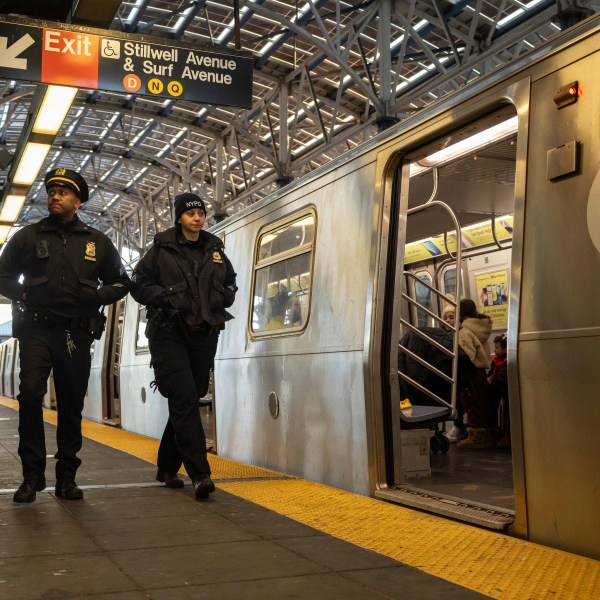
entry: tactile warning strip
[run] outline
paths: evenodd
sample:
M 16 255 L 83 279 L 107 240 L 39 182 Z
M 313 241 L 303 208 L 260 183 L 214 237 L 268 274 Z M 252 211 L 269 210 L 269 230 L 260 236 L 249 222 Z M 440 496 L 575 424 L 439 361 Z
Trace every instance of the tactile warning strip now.
M 237 463 L 224 458 L 210 455 L 211 466 L 221 489 L 333 536 L 390 557 L 428 573 L 495 598 L 510 600 L 544 599 L 548 598 L 582 600 L 600 599 L 600 562 L 535 544 L 501 534 L 445 519 L 400 506 L 301 479 L 289 479 L 276 472 Z M 120 430 L 84 421 L 84 436 L 154 463 L 159 441 Z M 56 414 L 51 411 L 44 411 L 46 421 L 54 423 Z M 17 402 L 0 398 L 1 404 L 17 409 Z M 239 478 L 243 481 L 224 481 Z
M 82 432 L 85 437 L 106 445 L 115 448 L 149 462 L 155 464 L 159 444 L 159 440 L 132 433 L 120 429 L 84 420 L 82 420 Z M 288 478 L 285 474 L 254 466 L 236 462 L 219 456 L 209 454 L 208 458 L 212 469 L 211 477 L 217 481 L 223 479 L 231 480 L 241 479 Z M 56 426 L 57 416 L 56 411 L 44 409 L 44 420 Z M 18 410 L 18 402 L 0 396 L 0 404 Z
M 600 562 L 556 550 L 490 531 L 447 520 L 399 506 L 300 479 L 286 481 L 266 481 L 251 483 L 222 483 L 220 488 L 333 536 L 385 555 L 429 573 L 496 598 L 515 600 L 556 598 L 567 599 L 587 599 L 600 598 Z

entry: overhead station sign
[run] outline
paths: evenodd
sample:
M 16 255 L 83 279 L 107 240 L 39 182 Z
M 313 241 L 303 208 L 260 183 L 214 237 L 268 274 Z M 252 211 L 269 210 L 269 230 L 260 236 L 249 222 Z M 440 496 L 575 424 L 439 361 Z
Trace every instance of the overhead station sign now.
M 209 104 L 228 105 L 249 108 L 252 104 L 252 87 L 253 59 L 249 52 L 210 49 L 174 41 L 168 42 L 160 38 L 35 21 L 0 18 L 0 77 L 67 86 L 187 100 Z

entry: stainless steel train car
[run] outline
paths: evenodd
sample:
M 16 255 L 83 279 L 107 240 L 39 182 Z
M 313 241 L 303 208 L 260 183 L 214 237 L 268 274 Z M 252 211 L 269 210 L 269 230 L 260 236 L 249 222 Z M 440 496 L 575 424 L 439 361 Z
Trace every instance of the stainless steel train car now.
M 600 66 L 600 20 L 591 18 L 506 69 L 493 72 L 364 144 L 215 227 L 238 274 L 238 297 L 231 320 L 221 337 L 214 372 L 213 442 L 217 454 L 391 501 L 507 531 L 542 544 L 600 559 L 600 461 L 594 432 L 600 419 L 600 371 L 596 366 L 600 348 L 600 210 L 600 88 L 595 75 Z M 439 326 L 442 304 L 467 296 L 494 320 L 494 333 L 507 332 L 511 436 L 512 450 L 434 448 L 430 426 L 408 427 L 402 415 L 398 362 L 401 341 L 409 330 Z M 143 311 L 128 297 L 124 306 L 112 307 L 106 338 L 97 344 L 86 412 L 88 417 L 158 438 L 168 415 L 164 399 L 152 390 Z M 455 391 L 457 373 L 454 367 L 449 381 Z M 453 416 L 450 409 L 440 427 Z

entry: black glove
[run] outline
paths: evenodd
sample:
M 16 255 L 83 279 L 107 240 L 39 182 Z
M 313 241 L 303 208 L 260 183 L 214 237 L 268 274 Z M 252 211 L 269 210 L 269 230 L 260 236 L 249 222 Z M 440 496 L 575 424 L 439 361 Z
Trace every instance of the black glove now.
M 224 287 L 223 291 L 224 299 L 224 308 L 228 308 L 228 307 L 232 306 L 235 300 L 236 292 L 238 288 L 234 285 L 231 285 Z

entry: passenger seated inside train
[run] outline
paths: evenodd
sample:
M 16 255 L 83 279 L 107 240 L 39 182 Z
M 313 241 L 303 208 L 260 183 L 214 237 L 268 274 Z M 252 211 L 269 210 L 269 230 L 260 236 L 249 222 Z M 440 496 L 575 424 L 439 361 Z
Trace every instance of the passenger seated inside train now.
M 289 303 L 289 296 L 287 290 L 282 289 L 269 299 L 271 316 L 265 328 L 267 330 L 272 330 L 281 329 L 286 327 L 285 318 Z
M 293 326 L 302 325 L 302 306 L 299 295 L 295 295 L 290 298 L 290 317 L 291 325 Z
M 437 348 L 425 338 L 410 330 L 400 341 L 400 349 L 398 357 L 398 370 L 436 395 L 447 402 L 451 402 L 451 384 L 432 371 L 401 349 L 405 348 L 448 376 L 452 376 L 452 357 Z M 413 406 L 439 406 L 438 402 L 427 394 L 400 378 L 401 400 L 408 399 Z M 458 351 L 458 389 L 467 385 L 469 380 L 476 376 L 476 371 L 467 354 L 459 346 Z M 419 331 L 449 350 L 453 350 L 454 336 L 452 331 L 439 327 L 420 327 Z
M 507 354 L 507 334 L 502 334 L 494 338 L 494 345 L 495 353 L 492 357 L 492 362 L 488 377 L 490 399 L 494 404 L 498 406 L 498 428 L 496 434 L 497 440 L 496 447 L 503 448 L 509 448 L 511 445 L 510 428 L 510 421 L 508 397 Z
M 478 312 L 474 300 L 463 298 L 459 304 L 459 345 L 469 357 L 476 370 L 476 374 L 460 392 L 460 403 L 467 416 L 467 438 L 457 442 L 457 448 L 489 448 L 495 445 L 494 431 L 497 421 L 497 406 L 491 399 L 489 395 L 489 385 L 487 379 L 487 371 L 490 366 L 490 354 L 488 343 L 492 328 L 492 320 L 487 316 Z
M 446 304 L 443 309 L 441 315 L 445 325 L 442 327 L 448 331 L 455 326 L 455 307 L 450 304 Z
M 460 403 L 460 394 L 457 394 L 456 405 L 456 415 L 453 420 L 453 424 L 449 431 L 444 434 L 451 444 L 464 439 L 467 437 L 467 433 L 464 421 L 465 414 Z M 456 308 L 451 304 L 446 304 L 443 309 L 441 315 L 445 325 L 441 326 L 448 331 L 452 331 L 451 327 L 455 327 L 455 320 Z

